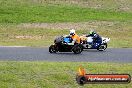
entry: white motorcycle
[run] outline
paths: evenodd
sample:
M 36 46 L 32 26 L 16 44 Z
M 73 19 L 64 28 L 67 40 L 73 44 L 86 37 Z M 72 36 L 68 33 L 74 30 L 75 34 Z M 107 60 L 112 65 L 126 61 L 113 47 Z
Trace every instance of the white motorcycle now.
M 107 47 L 108 44 L 107 44 L 110 40 L 110 38 L 108 38 L 102 37 L 102 41 L 101 41 L 97 43 L 93 43 L 94 39 L 93 41 L 93 37 L 90 37 L 80 36 L 81 40 L 81 44 L 83 45 L 83 49 L 96 49 L 100 51 L 104 51 Z

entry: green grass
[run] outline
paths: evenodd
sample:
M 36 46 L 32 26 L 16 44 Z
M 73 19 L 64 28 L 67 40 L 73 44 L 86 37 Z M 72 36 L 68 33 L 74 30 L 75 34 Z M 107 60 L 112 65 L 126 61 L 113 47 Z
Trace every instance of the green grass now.
M 54 40 L 57 36 L 69 34 L 69 30 L 64 29 L 64 30 L 57 29 L 53 29 L 37 28 L 24 27 L 17 25 L 1 25 L 0 30 L 0 45 L 9 46 L 31 46 L 36 47 L 51 46 L 49 45 L 53 44 Z M 130 24 L 119 23 L 112 26 L 111 27 L 102 25 L 101 26 L 95 25 L 93 26 L 98 26 L 98 28 L 96 30 L 101 36 L 106 37 L 110 37 L 111 39 L 109 43 L 108 42 L 108 47 L 121 48 L 131 48 L 132 46 L 132 41 L 131 37 L 132 33 L 131 26 Z M 88 34 L 88 32 L 91 30 L 89 29 L 79 29 L 75 32 L 79 35 Z
M 109 0 L 109 2 L 106 0 L 97 1 L 99 0 L 93 0 L 91 3 L 91 0 L 77 0 L 79 1 L 73 0 L 66 1 L 64 0 L 53 0 L 55 1 L 47 0 L 0 0 L 0 45 L 13 46 L 15 45 L 20 46 L 33 46 L 37 47 L 42 46 L 48 46 L 53 43 L 53 41 L 56 36 L 68 34 L 68 30 L 61 30 L 56 28 L 55 30 L 49 27 L 50 28 L 28 28 L 20 27 L 18 26 L 22 23 L 52 23 L 68 23 L 72 22 L 73 23 L 88 22 L 92 22 L 97 21 L 101 23 L 103 21 L 108 22 L 112 22 L 115 24 L 111 26 L 107 25 L 103 25 L 101 24 L 99 25 L 95 23 L 94 25 L 89 23 L 88 25 L 92 26 L 94 26 L 90 28 L 88 27 L 80 29 L 76 28 L 78 29 L 77 33 L 80 35 L 88 33 L 89 29 L 94 29 L 98 32 L 103 36 L 110 37 L 111 39 L 111 43 L 110 41 L 109 47 L 132 47 L 132 43 L 131 37 L 132 33 L 131 28 L 132 30 L 132 23 L 131 0 L 116 2 L 113 0 Z M 30 38 L 15 38 L 19 36 L 30 36 Z M 122 10 L 122 8 L 126 8 L 124 7 L 128 7 L 128 10 Z M 99 5 L 101 5 L 101 7 L 95 8 Z
M 49 23 L 58 22 L 82 22 L 94 20 L 103 21 L 128 21 L 128 22 L 132 20 L 132 12 L 125 12 L 103 9 L 101 9 L 85 8 L 75 5 L 70 5 L 58 4 L 60 5 L 52 4 L 47 4 L 45 3 L 41 4 L 37 4 L 29 2 L 25 3 L 21 3 L 21 1 L 12 0 L 14 1 L 9 0 L 8 1 L 4 1 L 0 3 L 1 7 L 0 8 L 0 23 L 32 23 L 51 22 Z
M 121 74 L 126 73 L 132 75 L 132 69 L 131 71 L 132 65 L 131 63 L 114 63 L 88 62 L 60 62 L 39 62 L 35 61 L 35 62 L 22 61 L 18 62 L 14 61 L 0 61 L 0 88 L 40 88 L 74 88 L 81 87 L 76 83 L 75 79 L 78 69 L 78 68 L 81 64 L 86 69 L 87 73 L 91 73 L 96 74 L 100 73 L 101 74 L 106 73 L 104 74 L 117 73 Z M 132 83 L 128 84 L 90 84 L 84 85 L 84 87 L 82 88 L 90 88 L 88 87 L 97 88 L 130 88 L 132 87 Z

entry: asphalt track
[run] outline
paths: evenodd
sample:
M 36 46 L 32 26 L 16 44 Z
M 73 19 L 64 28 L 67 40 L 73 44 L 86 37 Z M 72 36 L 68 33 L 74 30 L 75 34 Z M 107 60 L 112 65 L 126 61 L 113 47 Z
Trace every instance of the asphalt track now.
M 124 63 L 128 62 L 132 62 L 132 48 L 109 48 L 105 51 L 101 52 L 102 51 L 92 50 L 86 50 L 81 53 L 81 54 L 65 53 L 50 54 L 48 51 L 48 48 L 40 48 L 24 47 L 0 47 L 0 59 L 1 61 L 6 60 L 15 61 L 13 60 L 18 61 L 75 61 L 80 62 L 78 61 L 89 62 L 126 62 Z

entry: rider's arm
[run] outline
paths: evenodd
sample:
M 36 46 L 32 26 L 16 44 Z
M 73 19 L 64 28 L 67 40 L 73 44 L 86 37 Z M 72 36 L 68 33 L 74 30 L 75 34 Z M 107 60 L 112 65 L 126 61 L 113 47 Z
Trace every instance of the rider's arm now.
M 86 35 L 86 37 L 89 37 L 91 35 Z
M 76 39 L 72 39 L 74 40 L 70 43 L 66 43 L 69 45 L 74 45 L 76 41 Z
M 96 38 L 99 36 L 96 34 L 95 33 L 93 37 Z

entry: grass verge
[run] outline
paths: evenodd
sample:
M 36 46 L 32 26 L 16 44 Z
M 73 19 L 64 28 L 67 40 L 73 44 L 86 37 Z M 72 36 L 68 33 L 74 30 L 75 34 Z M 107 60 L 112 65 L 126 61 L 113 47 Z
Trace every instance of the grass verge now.
M 107 21 L 131 21 L 132 19 L 132 13 L 130 12 L 125 12 L 110 10 L 112 11 L 105 9 L 106 10 L 101 9 L 85 8 L 80 7 L 80 6 L 70 4 L 72 5 L 70 5 L 58 4 L 58 5 L 54 3 L 50 4 L 47 3 L 39 4 L 29 0 L 27 2 L 23 0 L 24 1 L 16 0 L 6 0 L 8 1 L 2 0 L 0 3 L 1 7 L 0 8 L 0 23 L 31 23 L 52 22 L 85 22 L 90 20 Z
M 54 27 L 53 26 L 50 30 L 50 27 L 46 28 L 32 27 L 26 27 L 15 25 L 1 25 L 0 28 L 0 45 L 5 46 L 31 46 L 36 47 L 51 46 L 49 45 L 53 44 L 54 38 L 58 36 L 63 35 L 69 34 L 69 30 L 63 29 L 64 28 L 58 29 L 54 29 Z M 111 39 L 111 40 L 108 45 L 109 47 L 120 48 L 132 48 L 132 41 L 131 37 L 132 33 L 131 27 L 131 23 L 127 23 L 129 24 L 122 22 L 123 23 L 119 22 L 120 23 L 112 23 L 112 26 L 109 26 L 109 24 L 93 24 L 89 23 L 85 25 L 84 24 L 84 28 L 81 28 L 83 26 L 78 23 L 78 24 L 80 28 L 77 28 L 78 30 L 75 32 L 79 35 L 88 34 L 90 30 L 96 27 L 96 30 L 101 36 L 106 37 L 110 37 Z M 58 23 L 57 25 L 59 26 Z M 86 26 L 89 25 L 88 27 Z M 92 26 L 94 27 L 91 27 Z
M 73 22 L 71 23 L 91 22 L 95 21 L 102 22 L 102 21 L 115 23 L 117 22 L 120 24 L 108 25 L 103 25 L 101 24 L 99 25 L 95 23 L 95 25 L 87 24 L 91 26 L 82 25 L 87 27 L 79 28 L 77 27 L 78 31 L 76 32 L 80 35 L 85 34 L 87 34 L 90 29 L 96 29 L 98 33 L 99 33 L 103 36 L 109 37 L 111 38 L 110 47 L 118 47 L 123 48 L 123 47 L 127 48 L 132 47 L 132 41 L 131 37 L 132 33 L 132 19 L 131 4 L 131 0 L 128 0 L 124 2 L 121 0 L 117 2 L 112 0 L 106 1 L 108 0 L 103 0 L 101 1 L 95 0 L 91 2 L 91 0 L 52 0 L 54 1 L 48 0 L 0 0 L 0 45 L 11 46 L 33 46 L 37 47 L 44 46 L 48 46 L 53 43 L 54 38 L 59 35 L 64 35 L 70 33 L 66 30 L 62 29 L 66 27 L 62 27 L 61 32 L 60 29 L 47 27 L 48 28 L 31 28 L 17 27 L 22 23 L 26 23 L 24 24 L 31 23 L 29 24 L 36 23 L 50 23 L 68 23 Z M 69 28 L 67 29 L 73 28 L 75 27 L 71 26 L 66 28 Z M 119 8 L 121 10 L 116 10 Z M 80 27 L 82 27 L 81 24 Z
M 99 74 L 108 73 L 127 73 L 131 75 L 132 75 L 132 69 L 131 71 L 132 65 L 132 63 L 112 63 L 94 62 L 55 62 L 39 62 L 35 61 L 31 62 L 25 61 L 18 61 L 20 62 L 14 61 L 0 61 L 0 87 L 3 88 L 8 88 L 6 87 L 15 88 L 39 88 L 37 87 L 44 88 L 74 88 L 81 87 L 76 83 L 75 78 L 76 74 L 79 66 L 81 65 L 86 68 L 87 73 L 101 73 Z M 90 88 L 88 87 L 97 88 L 130 88 L 132 87 L 132 83 L 128 84 L 92 84 L 84 85 L 84 87 L 82 88 Z

